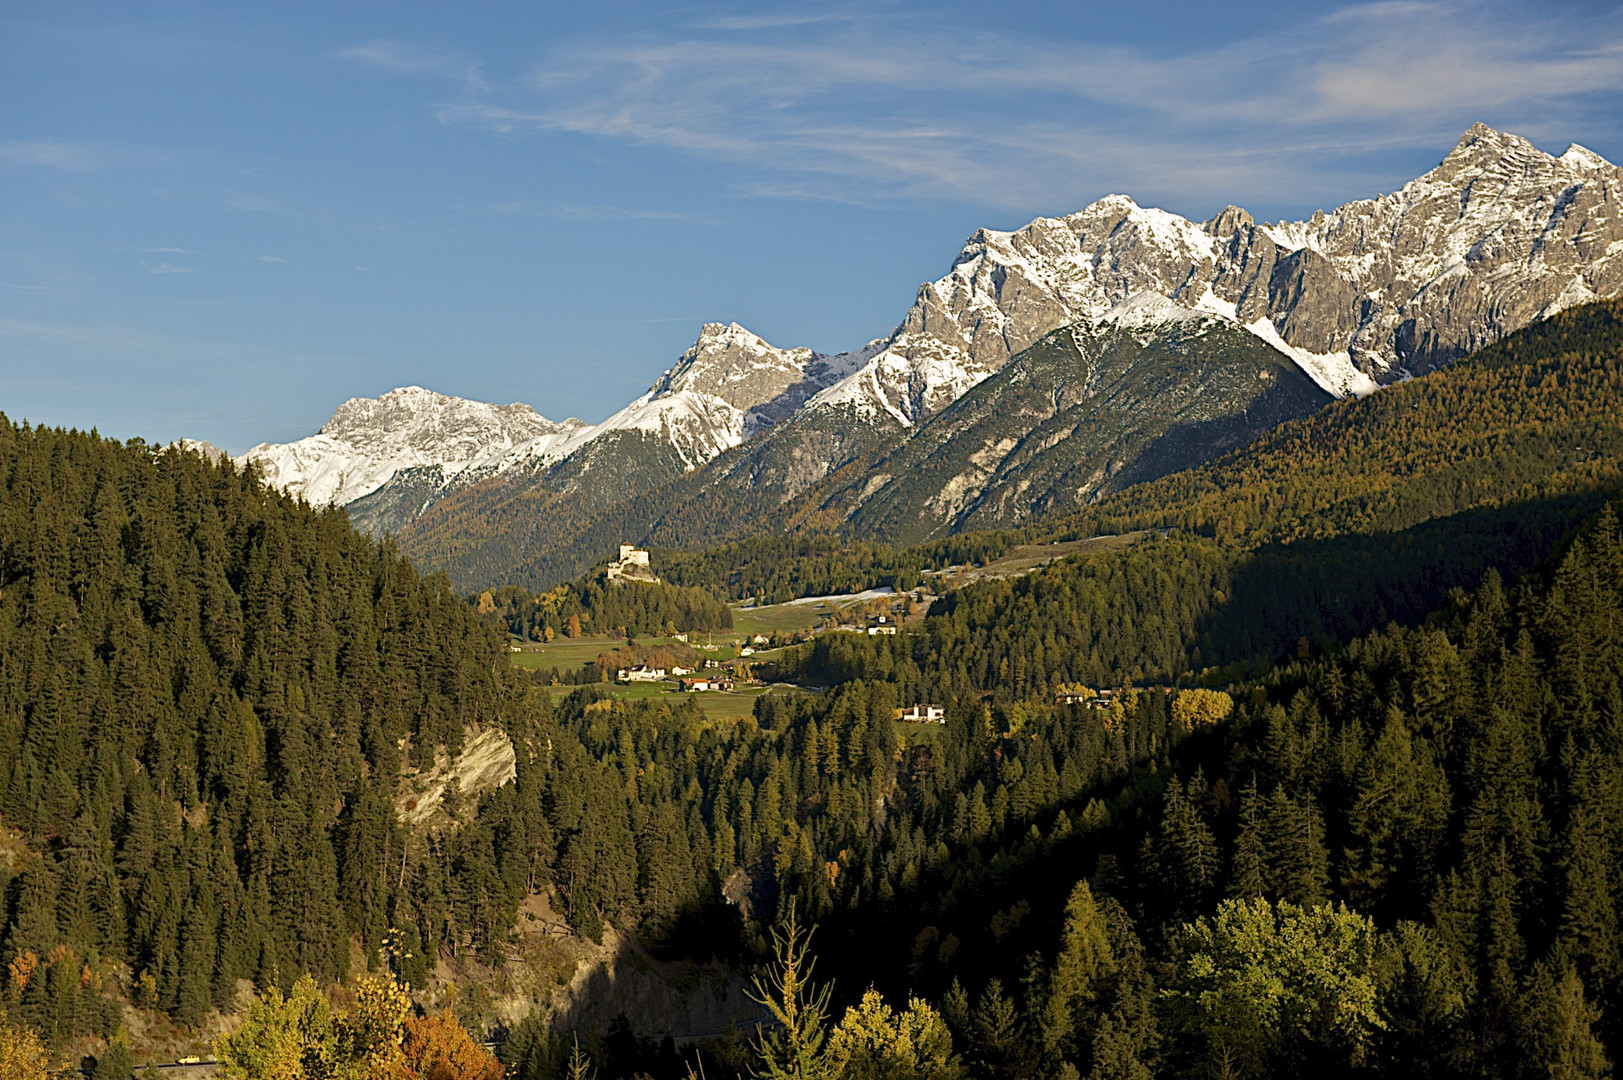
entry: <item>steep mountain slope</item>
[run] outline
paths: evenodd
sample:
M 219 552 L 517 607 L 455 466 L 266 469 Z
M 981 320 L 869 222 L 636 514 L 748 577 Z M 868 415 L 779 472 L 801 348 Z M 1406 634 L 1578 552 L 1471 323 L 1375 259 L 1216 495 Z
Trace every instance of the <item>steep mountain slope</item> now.
M 627 503 L 576 518 L 583 497 L 559 496 L 543 504 L 529 495 L 534 513 L 503 513 L 501 552 L 527 551 L 507 580 L 537 587 L 577 575 L 604 556 L 623 537 L 692 550 L 764 530 L 806 526 L 839 529 L 850 535 L 904 543 L 967 528 L 994 528 L 1074 508 L 1094 496 L 1206 460 L 1333 400 L 1281 352 L 1233 323 L 1149 296 L 1098 324 L 1084 322 L 1052 332 L 913 433 L 878 418 L 864 424 L 853 406 L 813 409 L 669 484 Z M 489 502 L 474 510 L 470 492 L 401 532 L 401 542 L 415 556 L 441 559 L 460 588 L 481 587 L 470 554 L 487 570 L 501 565 L 488 546 L 454 551 L 455 528 L 434 532 L 452 511 L 493 517 Z
M 1095 496 L 1202 462 L 1249 441 L 1287 419 L 1307 415 L 1333 399 L 1278 350 L 1220 317 L 1197 314 L 1164 301 L 1116 321 L 1079 324 L 1051 333 L 937 415 L 893 453 L 869 464 L 860 478 L 823 500 L 823 507 L 838 510 L 851 534 L 912 543 L 943 532 L 1004 527 L 1074 508 Z
M 1215 542 L 1240 568 L 1245 590 L 1229 586 L 1224 622 L 1198 643 L 1207 662 L 1248 657 L 1265 642 L 1293 648 L 1299 638 L 1355 634 L 1431 607 L 1450 585 L 1476 582 L 1486 565 L 1520 568 L 1623 480 L 1623 300 L 1586 304 L 1530 326 L 1467 358 L 1369 397 L 1335 402 L 1204 465 L 1104 495 L 1081 510 L 1014 529 L 959 533 L 907 549 L 842 540 L 826 531 L 775 532 L 696 552 L 657 551 L 656 568 L 667 581 L 708 588 L 738 599 L 766 595 L 775 601 L 917 581 L 921 572 L 993 560 L 1026 546 L 1014 560 L 1029 569 L 1083 540 L 1170 530 L 1198 546 Z M 796 516 L 781 510 L 760 517 L 794 524 Z
M 969 239 L 948 275 L 921 288 L 911 310 L 881 353 L 812 403 L 858 403 L 866 410 L 910 425 L 938 410 L 1051 329 L 1103 313 L 1146 290 L 1231 318 L 1269 340 L 1280 340 L 1320 386 L 1337 395 L 1361 392 L 1451 359 L 1557 310 L 1623 290 L 1623 170 L 1577 145 L 1555 158 L 1522 139 L 1478 124 L 1466 132 L 1438 167 L 1391 194 L 1351 203 L 1303 221 L 1259 225 L 1242 209 L 1230 206 L 1202 225 L 1113 194 L 1066 218 L 1041 218 L 1014 232 L 982 230 Z

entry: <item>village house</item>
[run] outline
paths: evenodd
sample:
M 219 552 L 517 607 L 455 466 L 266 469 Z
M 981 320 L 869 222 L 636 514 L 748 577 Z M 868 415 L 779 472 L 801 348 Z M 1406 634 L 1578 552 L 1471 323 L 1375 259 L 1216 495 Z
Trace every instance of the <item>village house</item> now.
M 943 706 L 935 704 L 916 704 L 899 711 L 897 718 L 903 721 L 913 723 L 924 723 L 945 724 L 945 710 Z
M 663 680 L 667 674 L 666 670 L 662 668 L 649 667 L 645 665 L 638 665 L 620 669 L 617 676 L 619 682 L 653 682 Z
M 869 619 L 866 631 L 869 636 L 884 635 L 893 635 L 897 633 L 896 623 L 886 615 L 877 615 Z
M 732 681 L 726 678 L 702 676 L 683 679 L 678 683 L 682 691 L 687 692 L 722 691 L 731 691 L 734 685 Z

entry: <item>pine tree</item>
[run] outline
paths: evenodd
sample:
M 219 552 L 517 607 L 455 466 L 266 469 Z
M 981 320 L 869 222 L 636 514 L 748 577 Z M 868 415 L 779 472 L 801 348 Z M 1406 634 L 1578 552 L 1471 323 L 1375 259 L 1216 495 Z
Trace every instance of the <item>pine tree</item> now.
M 818 987 L 812 980 L 815 963 L 809 951 L 811 932 L 800 927 L 792 905 L 785 922 L 773 931 L 774 964 L 767 974 L 754 978 L 751 997 L 767 1011 L 772 1020 L 756 1038 L 756 1075 L 764 1080 L 832 1080 L 834 1073 L 827 1049 L 828 1003 L 831 987 Z
M 1048 978 L 1040 1025 L 1044 1052 L 1052 1060 L 1063 1058 L 1078 1060 L 1078 1042 L 1093 1028 L 1104 983 L 1113 977 L 1115 964 L 1108 939 L 1104 915 L 1095 902 L 1088 882 L 1083 880 L 1074 887 L 1066 906 L 1059 952 Z

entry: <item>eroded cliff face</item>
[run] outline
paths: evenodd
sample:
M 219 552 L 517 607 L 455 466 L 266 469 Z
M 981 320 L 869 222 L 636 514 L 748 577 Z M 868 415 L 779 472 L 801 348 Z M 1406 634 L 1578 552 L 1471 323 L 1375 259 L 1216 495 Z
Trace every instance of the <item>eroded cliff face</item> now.
M 600 955 L 579 966 L 568 985 L 559 989 L 548 1002 L 553 1030 L 606 1030 L 619 1015 L 627 1017 L 639 1034 L 657 1039 L 668 1035 L 678 1042 L 721 1036 L 734 1029 L 748 1032 L 764 1013 L 760 1006 L 750 999 L 743 979 L 714 967 L 683 962 L 665 963 L 655 960 L 629 940 L 608 929 Z
M 656 959 L 632 936 L 605 925 L 600 943 L 578 936 L 555 906 L 550 886 L 523 899 L 498 959 L 465 951 L 455 958 L 443 953 L 427 984 L 417 988 L 425 1006 L 443 1007 L 470 995 L 484 1019 L 509 1026 L 539 1014 L 556 1030 L 605 1030 L 623 1014 L 640 1034 L 657 1038 L 669 1035 L 678 1040 L 716 1035 L 737 1027 L 749 1028 L 762 1012 L 749 998 L 742 978 L 717 966 Z M 406 758 L 393 806 L 399 822 L 419 838 L 459 828 L 480 796 L 515 781 L 516 751 L 511 739 L 497 727 L 467 728 L 459 752 L 453 757 L 444 746 L 424 749 L 401 745 Z

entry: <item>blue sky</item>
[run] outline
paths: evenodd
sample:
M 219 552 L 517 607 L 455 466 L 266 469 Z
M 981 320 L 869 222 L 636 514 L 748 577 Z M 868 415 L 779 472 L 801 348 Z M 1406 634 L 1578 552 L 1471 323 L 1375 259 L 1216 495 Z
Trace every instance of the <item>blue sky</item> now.
M 890 331 L 922 282 L 943 274 L 976 227 L 1011 228 L 1116 191 L 1201 220 L 1231 202 L 1273 221 L 1388 190 L 1432 166 L 1474 120 L 1519 133 L 1557 154 L 1571 141 L 1623 162 L 1623 10 L 1613 4 L 986 3 L 809 5 L 284 2 L 270 3 L 13 1 L 0 5 L 0 404 L 7 416 L 151 439 L 206 438 L 233 451 L 313 433 L 342 400 L 407 384 L 597 421 L 644 389 L 710 321 L 738 320 L 773 343 L 839 351 Z

